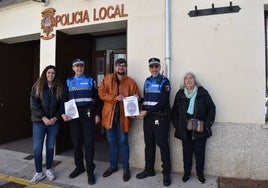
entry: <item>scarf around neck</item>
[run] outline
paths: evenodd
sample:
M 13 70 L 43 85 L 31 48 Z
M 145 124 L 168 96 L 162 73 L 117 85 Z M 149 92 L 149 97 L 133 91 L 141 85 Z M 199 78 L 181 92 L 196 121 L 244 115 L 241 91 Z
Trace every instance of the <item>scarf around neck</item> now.
M 188 108 L 187 113 L 193 115 L 194 112 L 195 98 L 196 100 L 197 90 L 198 89 L 196 85 L 191 93 L 190 94 L 186 88 L 184 88 L 184 93 L 187 98 L 191 100 L 190 101 Z

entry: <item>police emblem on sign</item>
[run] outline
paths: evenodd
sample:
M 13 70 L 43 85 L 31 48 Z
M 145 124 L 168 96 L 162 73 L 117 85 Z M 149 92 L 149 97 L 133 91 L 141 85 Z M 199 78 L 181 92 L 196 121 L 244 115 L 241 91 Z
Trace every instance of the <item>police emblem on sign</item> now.
M 56 10 L 53 8 L 49 8 L 45 9 L 42 13 L 41 28 L 43 30 L 43 34 L 41 34 L 41 38 L 45 40 L 47 40 L 51 39 L 56 35 L 52 33 L 53 31 L 53 27 L 56 26 L 56 18 L 54 17 Z

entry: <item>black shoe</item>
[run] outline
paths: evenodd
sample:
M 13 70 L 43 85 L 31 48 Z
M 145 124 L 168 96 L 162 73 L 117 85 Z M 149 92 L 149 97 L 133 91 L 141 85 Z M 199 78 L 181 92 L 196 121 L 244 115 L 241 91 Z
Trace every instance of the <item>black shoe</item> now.
M 85 168 L 83 167 L 84 168 L 79 167 L 81 168 L 77 167 L 76 167 L 74 171 L 69 175 L 69 179 L 70 177 L 71 179 L 76 177 L 80 174 L 84 172 L 85 172 Z
M 198 175 L 198 179 L 199 183 L 203 184 L 203 182 L 204 184 L 206 180 L 203 174 L 198 174 L 197 177 Z
M 170 186 L 171 184 L 171 179 L 169 174 L 164 174 L 163 179 L 163 185 L 166 186 Z
M 93 174 L 88 174 L 88 184 L 91 185 L 95 184 L 96 180 L 95 179 L 95 175 Z
M 183 183 L 184 182 L 186 182 L 190 179 L 190 175 L 186 173 L 185 173 L 182 178 Z
M 118 167 L 110 167 L 103 173 L 103 177 L 108 177 L 109 176 L 118 170 Z
M 150 172 L 146 170 L 144 170 L 144 171 L 136 175 L 136 178 L 139 179 L 143 179 L 149 176 L 155 176 L 155 172 Z
M 129 169 L 125 170 L 123 172 L 123 181 L 125 182 L 129 180 L 130 178 L 130 173 Z

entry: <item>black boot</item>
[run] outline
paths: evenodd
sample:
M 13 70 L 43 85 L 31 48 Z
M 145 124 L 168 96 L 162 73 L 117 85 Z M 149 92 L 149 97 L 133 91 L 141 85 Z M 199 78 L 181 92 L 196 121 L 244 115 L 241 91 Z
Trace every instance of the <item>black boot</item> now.
M 171 185 L 171 181 L 170 174 L 163 174 L 163 185 L 166 186 L 170 186 Z
M 206 180 L 203 174 L 204 173 L 199 173 L 197 174 L 199 183 L 203 184 L 203 182 L 204 184 Z
M 155 176 L 155 172 L 153 171 L 149 171 L 145 170 L 143 171 L 135 176 L 137 177 L 135 178 L 139 179 L 143 179 L 150 176 Z
M 90 185 L 94 185 L 95 183 L 96 182 L 94 173 L 89 173 L 88 176 L 88 184 Z
M 84 172 L 85 172 L 85 168 L 83 167 L 76 167 L 73 172 L 69 175 L 69 179 L 70 177 L 71 179 L 76 177 L 80 174 Z
M 189 173 L 185 172 L 182 178 L 183 183 L 184 182 L 187 182 L 190 178 L 191 177 L 191 173 Z

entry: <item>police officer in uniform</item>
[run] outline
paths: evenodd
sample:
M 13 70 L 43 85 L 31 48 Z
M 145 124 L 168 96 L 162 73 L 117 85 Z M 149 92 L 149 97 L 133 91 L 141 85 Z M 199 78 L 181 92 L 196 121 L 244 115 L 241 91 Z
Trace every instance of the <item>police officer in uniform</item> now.
M 83 150 L 82 146 L 84 145 L 85 158 L 86 164 L 86 168 L 88 176 L 88 182 L 90 185 L 95 184 L 95 177 L 94 173 L 95 165 L 93 161 L 95 148 L 94 149 L 95 135 L 95 124 L 100 121 L 100 110 L 99 99 L 96 87 L 95 81 L 89 76 L 84 75 L 84 71 L 85 63 L 83 60 L 78 58 L 73 61 L 72 68 L 75 74 L 74 76 L 69 77 L 66 81 L 66 91 L 65 102 L 69 100 L 74 99 L 79 113 L 79 118 L 73 119 L 69 116 L 65 114 L 61 114 L 64 121 L 70 121 L 70 129 L 71 137 L 73 145 L 74 156 L 74 160 L 76 167 L 73 172 L 69 176 L 69 178 L 74 178 L 85 171 L 83 159 Z
M 161 67 L 159 58 L 149 58 L 149 69 L 151 76 L 146 79 L 144 85 L 144 95 L 142 109 L 144 109 L 140 112 L 140 116 L 144 118 L 143 124 L 145 147 L 145 167 L 144 171 L 136 175 L 136 179 L 141 179 L 145 178 L 149 176 L 155 176 L 154 165 L 155 161 L 155 157 L 156 145 L 158 145 L 160 149 L 162 164 L 163 172 L 163 186 L 171 186 L 171 181 L 170 174 L 171 168 L 170 151 L 168 139 L 169 134 L 170 122 L 169 113 L 170 115 L 170 103 L 169 105 L 170 89 L 171 89 L 169 79 L 160 74 Z

